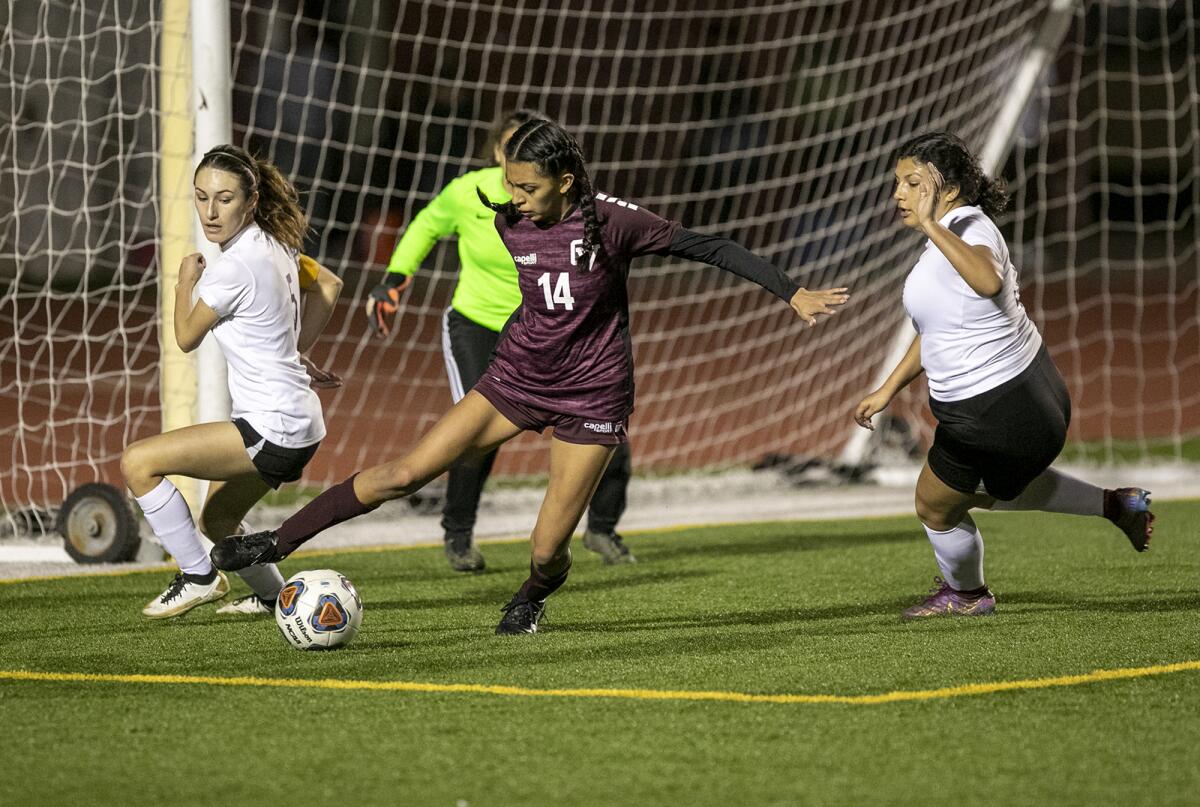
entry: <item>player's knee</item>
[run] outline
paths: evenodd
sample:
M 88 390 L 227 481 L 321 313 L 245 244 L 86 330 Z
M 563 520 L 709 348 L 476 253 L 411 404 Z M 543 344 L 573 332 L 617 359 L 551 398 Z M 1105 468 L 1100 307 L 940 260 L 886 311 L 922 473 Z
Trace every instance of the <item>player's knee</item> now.
M 136 490 L 145 487 L 145 483 L 152 474 L 150 469 L 149 456 L 142 441 L 138 441 L 126 447 L 121 456 L 120 465 L 122 475 L 127 487 L 132 490 Z
M 954 514 L 943 508 L 926 501 L 918 495 L 915 503 L 917 516 L 922 523 L 931 529 L 938 531 L 945 531 L 953 528 L 962 518 L 955 519 Z

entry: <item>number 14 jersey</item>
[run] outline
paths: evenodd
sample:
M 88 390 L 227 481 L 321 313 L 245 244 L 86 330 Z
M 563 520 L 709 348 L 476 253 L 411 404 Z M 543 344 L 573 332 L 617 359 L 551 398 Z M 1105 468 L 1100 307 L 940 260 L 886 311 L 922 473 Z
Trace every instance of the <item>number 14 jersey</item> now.
M 522 303 L 498 345 L 485 376 L 518 400 L 560 414 L 612 421 L 626 419 L 633 409 L 634 385 L 626 283 L 631 259 L 643 255 L 666 254 L 681 225 L 664 219 L 633 204 L 597 192 L 595 208 L 602 225 L 603 250 L 589 254 L 583 252 L 584 222 L 578 206 L 556 223 L 548 225 L 496 215 L 496 228 L 517 267 Z

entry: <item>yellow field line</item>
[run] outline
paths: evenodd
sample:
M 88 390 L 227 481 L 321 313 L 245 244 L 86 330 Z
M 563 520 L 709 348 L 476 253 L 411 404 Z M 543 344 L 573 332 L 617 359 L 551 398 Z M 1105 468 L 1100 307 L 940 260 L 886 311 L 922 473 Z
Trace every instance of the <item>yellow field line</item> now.
M 571 689 L 541 689 L 501 685 L 390 681 L 130 674 L 64 673 L 0 669 L 0 680 L 49 682 L 161 684 L 298 688 L 351 691 L 378 691 L 435 694 L 479 694 L 524 697 L 576 698 L 606 698 L 666 701 L 711 701 L 740 703 L 877 705 L 913 701 L 923 701 L 1015 691 L 1071 686 L 1200 670 L 1200 659 L 1154 666 L 1102 670 L 1076 675 L 961 685 L 929 690 L 904 690 L 872 695 L 800 694 L 759 694 L 724 691 L 577 688 Z

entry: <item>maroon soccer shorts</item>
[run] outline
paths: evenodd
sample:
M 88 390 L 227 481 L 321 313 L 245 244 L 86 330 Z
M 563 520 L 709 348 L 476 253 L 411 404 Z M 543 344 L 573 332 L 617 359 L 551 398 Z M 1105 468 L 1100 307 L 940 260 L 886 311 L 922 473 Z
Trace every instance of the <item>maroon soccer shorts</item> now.
M 626 420 L 609 421 L 558 413 L 518 400 L 515 395 L 494 382 L 486 373 L 473 389 L 487 399 L 501 414 L 515 425 L 523 429 L 540 433 L 548 427 L 553 429 L 555 438 L 569 443 L 587 445 L 617 445 L 628 443 Z

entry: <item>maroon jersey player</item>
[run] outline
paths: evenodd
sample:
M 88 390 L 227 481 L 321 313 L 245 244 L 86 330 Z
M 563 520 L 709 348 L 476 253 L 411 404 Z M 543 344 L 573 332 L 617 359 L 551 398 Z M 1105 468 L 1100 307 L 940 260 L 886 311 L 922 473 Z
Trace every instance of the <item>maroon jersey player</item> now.
M 779 270 L 728 239 L 694 233 L 644 210 L 641 206 L 594 191 L 576 140 L 554 121 L 530 120 L 513 133 L 505 148 L 505 176 L 512 189 L 512 202 L 495 205 L 481 193 L 481 201 L 496 211 L 496 226 L 517 267 L 523 300 L 501 339 L 490 367 L 474 388 L 439 420 L 406 457 L 362 471 L 321 495 L 274 531 L 225 539 L 212 551 L 213 562 L 224 570 L 277 561 L 327 527 L 369 511 L 386 501 L 413 494 L 461 457 L 490 451 L 523 431 L 551 429 L 549 486 L 531 535 L 530 575 L 504 607 L 497 634 L 535 633 L 548 596 L 564 583 L 571 564 L 569 541 L 616 446 L 626 441 L 626 423 L 634 404 L 632 353 L 628 330 L 627 276 L 631 259 L 644 255 L 674 255 L 710 264 L 758 283 L 786 303 L 809 325 L 834 312 L 849 299 L 844 288 L 808 292 Z

